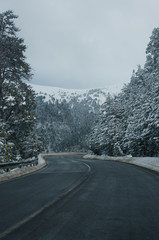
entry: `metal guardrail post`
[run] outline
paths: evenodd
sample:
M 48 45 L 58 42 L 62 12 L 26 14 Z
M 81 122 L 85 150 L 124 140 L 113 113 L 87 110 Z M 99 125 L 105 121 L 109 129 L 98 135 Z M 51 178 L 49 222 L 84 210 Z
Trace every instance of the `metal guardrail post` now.
M 8 141 L 7 136 L 8 138 L 7 134 L 7 130 L 5 135 L 6 137 L 6 162 L 8 162 L 8 144 L 7 139 Z

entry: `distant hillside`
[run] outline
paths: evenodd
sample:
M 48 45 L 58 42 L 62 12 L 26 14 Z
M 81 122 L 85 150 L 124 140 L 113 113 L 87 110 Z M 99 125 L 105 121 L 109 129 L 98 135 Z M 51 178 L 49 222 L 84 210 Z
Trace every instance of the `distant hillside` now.
M 78 99 L 79 102 L 83 101 L 81 100 L 91 99 L 96 101 L 96 103 L 101 104 L 99 105 L 103 104 L 108 93 L 112 94 L 116 94 L 120 92 L 121 88 L 117 86 L 105 88 L 93 89 L 67 89 L 40 85 L 30 84 L 33 89 L 37 94 L 38 96 L 42 96 L 45 97 L 44 101 L 51 101 L 54 99 L 59 101 L 60 102 L 64 101 L 62 100 L 66 100 L 66 102 L 69 102 L 74 98 Z
M 37 123 L 36 130 L 43 138 L 46 151 L 52 151 L 56 152 L 65 151 L 83 151 L 88 150 L 88 141 L 87 139 L 92 127 L 98 116 L 102 105 L 106 100 L 108 93 L 114 94 L 120 91 L 118 88 L 110 89 L 88 89 L 84 90 L 66 89 L 30 84 L 37 95 L 36 99 L 37 105 L 36 112 L 38 119 Z

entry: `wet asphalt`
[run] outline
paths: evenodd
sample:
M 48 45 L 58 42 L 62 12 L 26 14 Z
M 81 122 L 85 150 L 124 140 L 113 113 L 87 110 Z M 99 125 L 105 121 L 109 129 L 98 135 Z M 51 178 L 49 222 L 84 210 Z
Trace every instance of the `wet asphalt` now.
M 117 162 L 93 160 L 85 160 L 78 156 L 51 156 L 46 158 L 49 166 L 35 173 L 6 183 L 0 184 L 0 237 L 5 231 L 5 235 L 0 239 L 17 240 L 23 240 L 27 239 L 34 240 L 159 240 L 159 178 L 153 174 L 148 172 L 141 168 L 122 163 Z M 24 218 L 29 220 L 23 222 Z M 35 216 L 32 215 L 37 212 Z

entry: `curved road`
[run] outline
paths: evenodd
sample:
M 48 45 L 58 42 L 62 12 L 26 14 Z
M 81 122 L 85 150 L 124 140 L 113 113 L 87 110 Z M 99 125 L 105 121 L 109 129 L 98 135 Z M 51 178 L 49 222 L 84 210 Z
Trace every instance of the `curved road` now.
M 159 181 L 158 177 L 149 173 L 143 169 L 123 163 L 106 161 L 86 160 L 79 156 L 73 156 L 52 156 L 46 157 L 48 163 L 47 167 L 33 174 L 4 183 L 0 184 L 0 239 L 17 240 L 99 240 L 159 240 Z

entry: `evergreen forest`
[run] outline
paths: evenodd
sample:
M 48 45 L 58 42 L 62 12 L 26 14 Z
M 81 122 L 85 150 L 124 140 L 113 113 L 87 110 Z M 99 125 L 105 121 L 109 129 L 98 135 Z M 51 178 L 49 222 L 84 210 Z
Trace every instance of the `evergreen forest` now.
M 93 128 L 90 138 L 90 149 L 96 154 L 106 154 L 112 156 L 122 156 L 126 155 L 139 156 L 159 156 L 159 28 L 155 28 L 153 31 L 146 49 L 146 60 L 143 69 L 139 64 L 137 71 L 133 71 L 131 79 L 129 83 L 123 87 L 122 91 L 117 96 L 108 96 L 105 103 L 104 103 L 96 125 Z
M 14 23 L 17 16 L 10 10 L 0 14 L 0 162 L 11 161 L 18 161 L 36 158 L 38 154 L 43 151 L 48 152 L 77 151 L 92 152 L 99 155 L 104 154 L 111 156 L 123 156 L 127 155 L 136 156 L 159 156 L 159 28 L 155 28 L 153 31 L 146 49 L 146 59 L 144 67 L 139 66 L 136 71 L 134 69 L 129 83 L 123 87 L 120 93 L 115 95 L 109 94 L 105 95 L 105 102 L 101 106 L 97 100 L 99 90 L 93 90 L 97 97 L 95 100 L 89 96 L 79 101 L 78 97 L 74 96 L 67 102 L 65 98 L 61 101 L 52 97 L 51 100 L 46 101 L 45 96 L 37 95 L 27 81 L 31 80 L 32 76 L 32 70 L 25 57 L 26 47 L 23 39 L 19 37 L 19 30 Z

